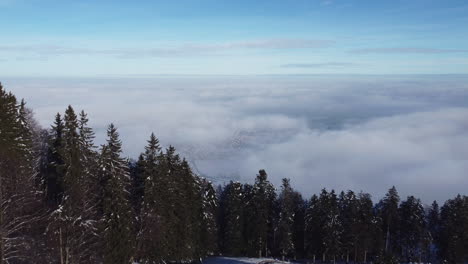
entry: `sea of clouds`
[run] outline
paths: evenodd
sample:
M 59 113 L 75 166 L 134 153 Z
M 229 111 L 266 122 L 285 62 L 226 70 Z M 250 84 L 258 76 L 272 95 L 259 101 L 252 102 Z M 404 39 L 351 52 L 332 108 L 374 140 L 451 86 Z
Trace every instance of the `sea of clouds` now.
M 111 121 L 119 128 L 126 156 L 136 158 L 143 149 L 151 132 L 156 134 L 163 146 L 173 145 L 190 161 L 196 172 L 218 183 L 234 180 L 252 182 L 259 169 L 266 169 L 271 180 L 279 187 L 282 177 L 290 178 L 293 186 L 307 197 L 323 188 L 342 190 L 366 191 L 372 194 L 375 200 L 380 199 L 391 186 L 395 185 L 403 198 L 413 194 L 429 204 L 434 199 L 442 201 L 458 194 L 467 194 L 468 184 L 468 75 L 374 76 L 319 75 L 315 76 L 138 76 L 87 78 L 2 78 L 3 85 L 19 97 L 24 97 L 42 126 L 49 127 L 56 112 L 62 112 L 70 104 L 77 110 L 84 109 L 89 115 L 91 125 L 95 128 L 98 144 L 104 143 L 106 127 Z

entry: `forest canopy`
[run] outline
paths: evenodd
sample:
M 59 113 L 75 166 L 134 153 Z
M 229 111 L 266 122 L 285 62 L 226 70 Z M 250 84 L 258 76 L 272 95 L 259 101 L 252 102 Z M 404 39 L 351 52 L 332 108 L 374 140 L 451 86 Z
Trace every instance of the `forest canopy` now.
M 231 182 L 218 186 L 194 173 L 187 160 L 179 155 L 174 147 L 162 148 L 156 134 L 149 135 L 146 146 L 135 160 L 124 157 L 118 128 L 112 124 L 108 126 L 106 143 L 100 146 L 95 146 L 93 129 L 89 126 L 87 113 L 68 106 L 63 113 L 57 113 L 53 124 L 48 128 L 39 127 L 25 101 L 0 86 L 0 263 L 129 263 L 133 261 L 144 263 L 193 262 L 213 255 L 268 257 L 305 260 L 324 263 L 347 262 L 362 263 L 437 262 L 462 263 L 468 260 L 468 196 L 456 195 L 440 206 L 436 201 L 426 207 L 416 196 L 400 197 L 396 188 L 391 187 L 381 200 L 374 202 L 369 194 L 364 192 L 325 190 L 310 197 L 304 197 L 293 188 L 289 179 L 284 178 L 281 186 L 276 187 L 269 181 L 267 171 L 260 169 L 253 184 Z

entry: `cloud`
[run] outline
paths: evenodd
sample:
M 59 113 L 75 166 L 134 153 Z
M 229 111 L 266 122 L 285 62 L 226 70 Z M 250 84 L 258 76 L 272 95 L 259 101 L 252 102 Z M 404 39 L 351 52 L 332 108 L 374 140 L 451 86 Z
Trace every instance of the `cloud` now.
M 377 48 L 357 49 L 351 50 L 350 53 L 359 54 L 435 54 L 456 53 L 468 53 L 468 49 L 448 49 L 426 48 L 403 47 L 401 48 Z
M 189 160 L 197 172 L 219 183 L 234 179 L 250 183 L 259 169 L 266 169 L 272 181 L 279 186 L 282 177 L 290 177 L 293 185 L 308 197 L 324 188 L 363 190 L 369 192 L 378 200 L 390 186 L 396 185 L 402 197 L 412 194 L 421 198 L 428 203 L 435 199 L 442 201 L 457 194 L 466 192 L 468 163 L 468 76 L 334 76 L 260 76 L 256 77 L 234 76 L 211 77 L 189 76 L 171 76 L 136 78 L 54 79 L 2 79 L 5 88 L 11 90 L 20 98 L 24 96 L 43 126 L 49 128 L 57 111 L 61 112 L 71 103 L 77 110 L 86 109 L 97 135 L 97 143 L 104 143 L 106 125 L 112 121 L 116 124 L 122 137 L 126 155 L 135 158 L 142 151 L 151 132 L 155 132 L 164 146 L 172 144 Z
M 323 2 L 322 0 L 320 4 L 323 6 L 328 6 L 333 4 L 335 2 L 332 0 L 324 0 Z
M 300 63 L 286 64 L 280 65 L 280 67 L 285 68 L 314 68 L 333 67 L 343 67 L 356 65 L 355 63 L 343 62 L 327 62 L 323 63 Z
M 51 56 L 74 55 L 99 55 L 112 56 L 122 58 L 164 57 L 199 55 L 212 55 L 230 51 L 243 50 L 279 50 L 302 49 L 313 49 L 331 47 L 335 42 L 330 40 L 306 39 L 267 39 L 265 40 L 258 40 L 214 43 L 188 43 L 173 45 L 162 45 L 154 47 L 109 49 L 105 48 L 83 48 L 54 45 L 0 45 L 0 52 L 9 53 L 33 54 L 36 56 Z

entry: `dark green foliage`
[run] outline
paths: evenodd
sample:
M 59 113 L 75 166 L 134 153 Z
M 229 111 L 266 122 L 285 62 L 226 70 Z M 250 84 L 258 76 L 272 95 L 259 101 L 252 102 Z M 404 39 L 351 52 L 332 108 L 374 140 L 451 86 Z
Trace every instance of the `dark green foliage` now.
M 225 186 L 220 198 L 221 208 L 221 221 L 220 225 L 221 239 L 221 249 L 224 254 L 234 256 L 238 256 L 243 255 L 245 247 L 243 235 L 243 216 L 244 218 L 243 209 L 242 185 L 238 182 L 231 182 Z
M 399 223 L 399 219 L 398 208 L 400 200 L 398 193 L 394 185 L 388 192 L 383 200 L 381 200 L 377 206 L 378 212 L 382 222 L 382 231 L 385 233 L 384 238 L 384 251 L 389 254 L 399 252 L 398 235 Z
M 64 128 L 64 124 L 60 114 L 57 113 L 54 124 L 51 132 L 46 160 L 45 169 L 42 176 L 46 190 L 47 200 L 52 207 L 55 208 L 61 203 L 63 195 L 64 187 L 64 160 L 62 156 L 64 143 L 63 138 Z
M 35 156 L 32 140 L 36 131 L 32 131 L 31 122 L 32 118 L 23 101 L 19 104 L 13 94 L 6 92 L 0 83 L 0 263 L 29 263 L 43 260 L 44 246 L 44 225 L 38 227 L 38 223 L 43 223 L 45 211 L 40 198 L 41 193 L 35 185 Z
M 127 190 L 128 180 L 128 169 L 126 161 L 120 157 L 122 150 L 118 132 L 112 123 L 108 128 L 107 133 L 108 137 L 107 142 L 102 148 L 99 166 L 100 170 L 100 178 L 103 190 L 101 199 L 102 217 L 100 225 L 100 233 L 102 236 L 103 263 L 108 264 L 128 263 L 133 255 L 133 251 L 134 235 L 132 231 L 132 214 L 130 205 L 128 201 L 128 194 Z
M 440 213 L 440 233 L 438 239 L 439 240 L 438 244 L 441 258 L 451 263 L 463 263 L 468 261 L 468 251 L 466 250 L 468 247 L 468 197 L 459 195 L 453 199 L 448 200 L 441 208 Z
M 436 260 L 438 255 L 437 246 L 438 243 L 440 239 L 439 234 L 440 236 L 440 230 L 441 226 L 440 219 L 440 212 L 438 202 L 434 201 L 431 206 L 428 213 L 426 218 L 427 228 L 428 231 L 430 236 L 430 243 L 427 249 L 427 258 L 428 262 L 432 262 Z
M 347 193 L 342 192 L 340 193 L 339 200 L 340 213 L 339 219 L 342 224 L 343 232 L 341 236 L 341 248 L 342 252 L 345 256 L 347 262 L 349 262 L 351 257 L 357 257 L 357 248 L 359 240 L 359 201 L 354 192 L 352 191 L 345 192 Z
M 293 255 L 295 247 L 293 237 L 293 229 L 295 213 L 294 202 L 294 192 L 290 185 L 290 179 L 283 179 L 282 189 L 279 197 L 280 211 L 278 225 L 278 236 L 279 250 L 282 257 L 288 257 Z
M 293 205 L 294 215 L 292 228 L 294 249 L 293 253 L 295 258 L 305 258 L 305 246 L 304 244 L 305 236 L 304 232 L 305 228 L 305 212 L 307 205 L 302 196 L 299 192 L 293 192 Z
M 200 242 L 204 249 L 202 253 L 203 256 L 210 255 L 214 255 L 219 252 L 218 244 L 217 242 L 218 230 L 217 221 L 219 206 L 216 193 L 212 184 L 212 183 L 204 179 L 201 179 L 201 193 L 203 201 L 202 214 L 202 221 L 200 227 L 201 228 L 200 233 L 201 237 Z
M 257 175 L 253 189 L 253 204 L 255 208 L 256 217 L 254 221 L 255 225 L 255 229 L 253 231 L 255 247 L 259 257 L 264 256 L 268 256 L 274 243 L 272 238 L 274 226 L 274 205 L 276 197 L 275 187 L 268 181 L 266 170 L 260 170 L 258 175 Z
M 424 209 L 420 201 L 413 196 L 409 196 L 406 201 L 402 202 L 399 209 L 400 227 L 399 231 L 400 235 L 399 243 L 402 248 L 402 260 L 408 262 L 421 262 L 425 244 L 428 238 L 427 234 Z
M 322 261 L 328 260 L 335 261 L 340 251 L 341 245 L 341 237 L 343 233 L 342 223 L 341 223 L 338 199 L 334 191 L 328 192 L 324 189 L 323 189 L 319 197 L 313 196 L 310 202 L 306 217 L 306 241 L 307 253 L 309 257 L 315 256 L 317 257 L 321 257 Z

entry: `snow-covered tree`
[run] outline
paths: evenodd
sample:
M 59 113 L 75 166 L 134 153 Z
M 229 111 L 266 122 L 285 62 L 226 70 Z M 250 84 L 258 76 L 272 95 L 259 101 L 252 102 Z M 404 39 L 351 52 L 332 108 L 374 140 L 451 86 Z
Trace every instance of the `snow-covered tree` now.
M 281 255 L 283 259 L 287 256 L 291 256 L 294 252 L 293 231 L 293 227 L 295 214 L 294 205 L 294 192 L 290 184 L 290 180 L 285 178 L 282 182 L 281 192 L 279 196 L 280 212 L 278 226 L 278 230 L 279 250 Z
M 133 256 L 134 242 L 134 235 L 132 231 L 132 213 L 128 198 L 128 191 L 127 186 L 129 182 L 129 177 L 127 163 L 121 156 L 122 146 L 116 127 L 112 124 L 108 127 L 107 134 L 108 138 L 107 143 L 102 147 L 99 165 L 101 185 L 103 189 L 102 195 L 100 199 L 100 207 L 102 211 L 102 217 L 100 227 L 100 234 L 102 234 L 101 245 L 103 252 L 103 263 L 108 264 L 128 263 Z

